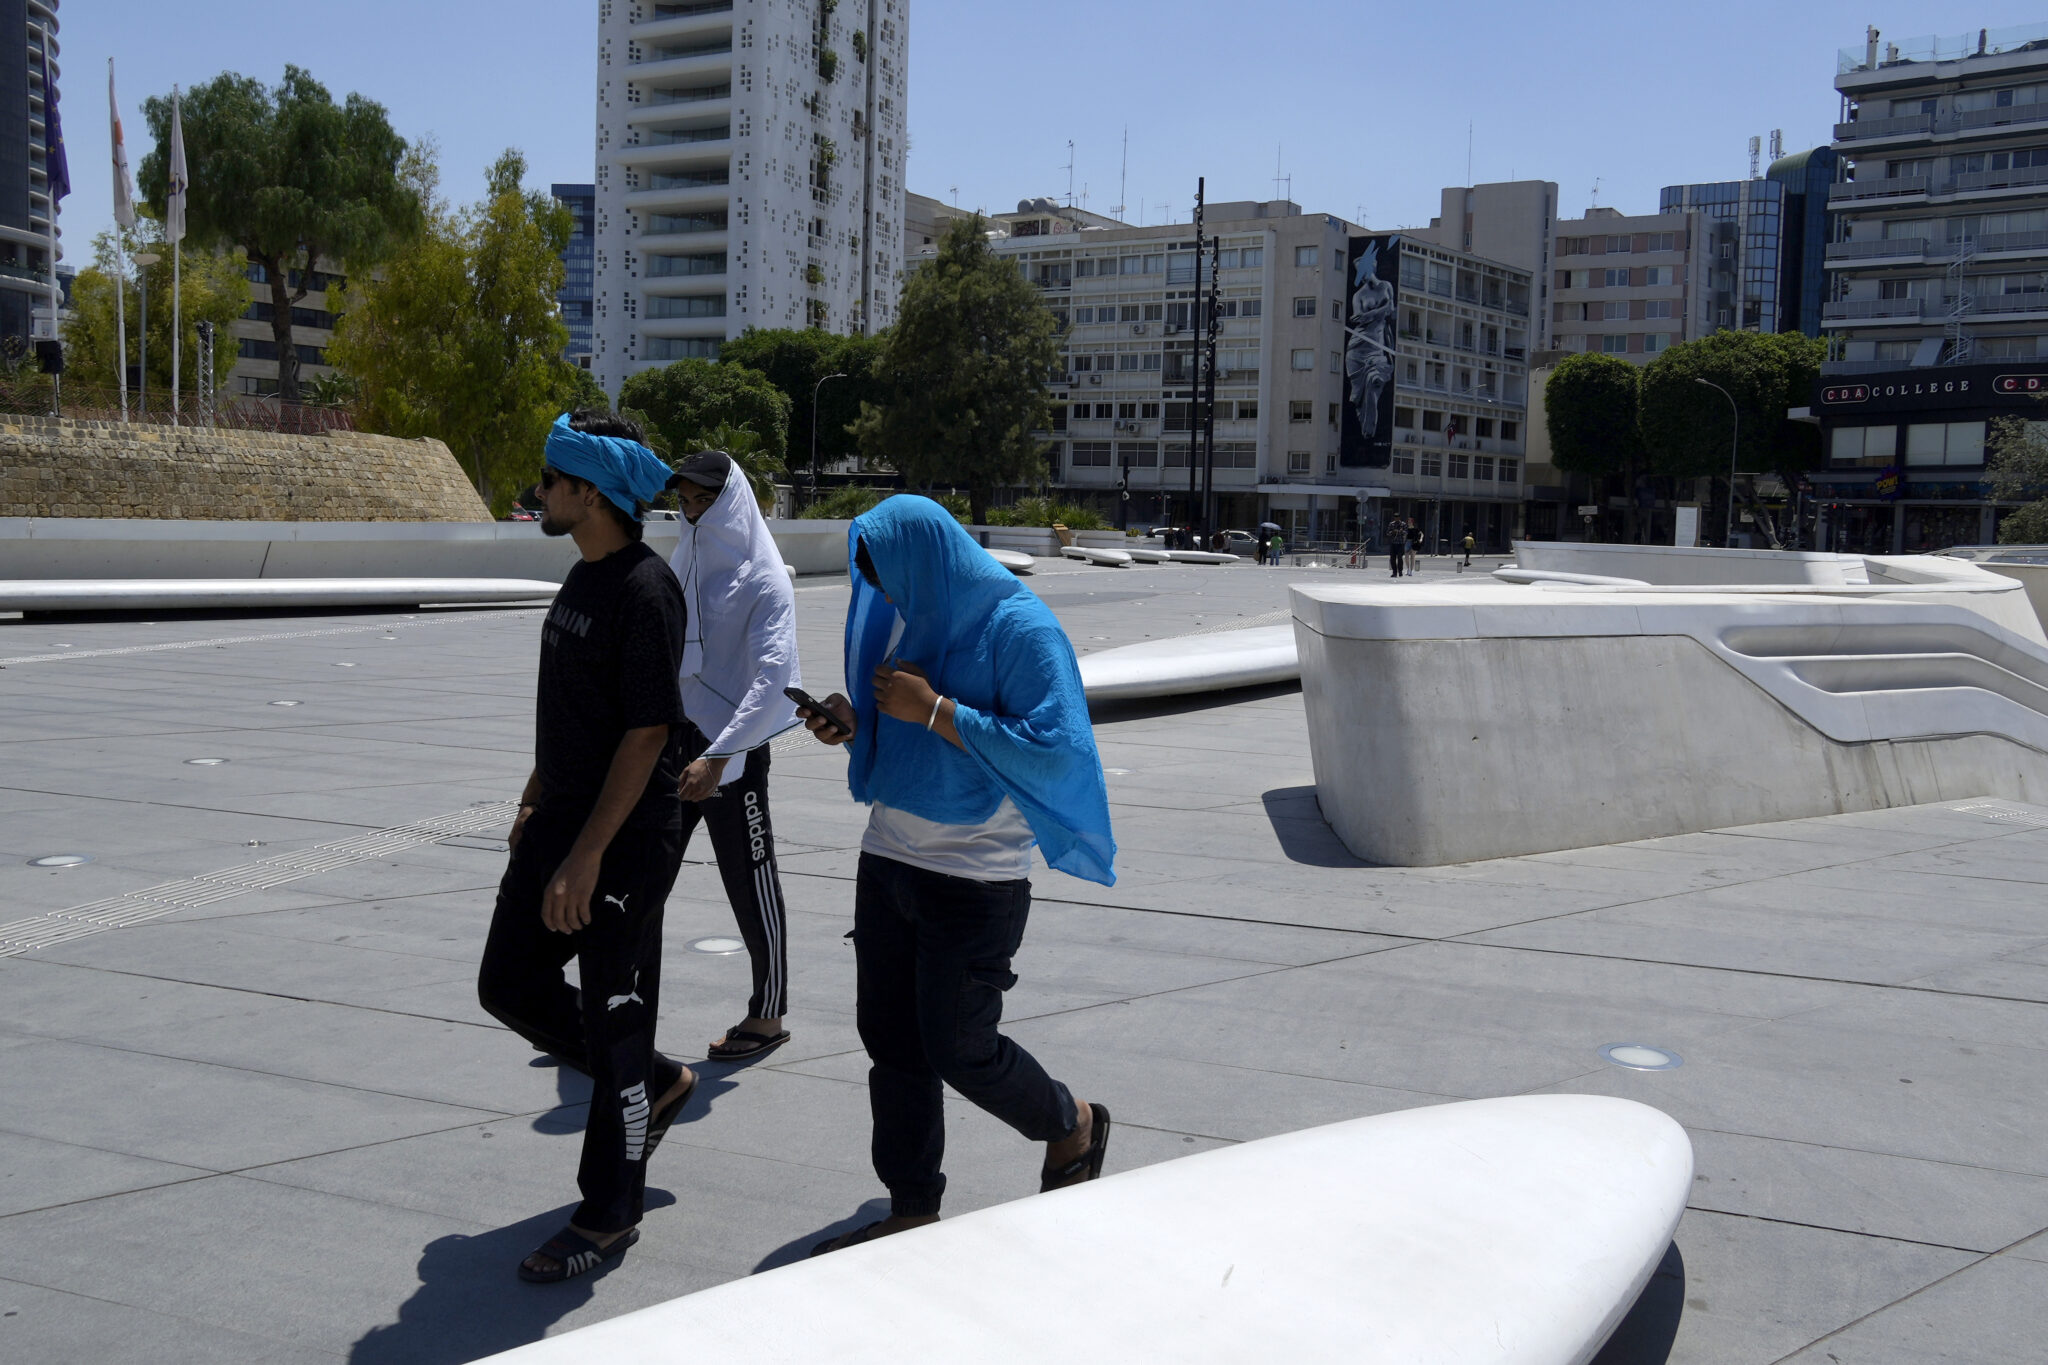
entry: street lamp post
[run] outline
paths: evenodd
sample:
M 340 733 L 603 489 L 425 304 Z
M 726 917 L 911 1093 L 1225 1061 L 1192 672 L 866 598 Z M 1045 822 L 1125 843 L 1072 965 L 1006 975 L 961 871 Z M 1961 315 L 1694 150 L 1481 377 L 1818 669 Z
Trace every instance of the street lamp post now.
M 1720 392 L 1729 402 L 1733 419 L 1733 434 L 1731 438 L 1731 464 L 1727 510 L 1723 548 L 1732 548 L 1736 467 L 1739 455 L 1739 408 L 1726 389 L 1703 378 L 1695 376 L 1695 382 Z
M 140 342 L 138 420 L 146 420 L 147 412 L 147 269 L 161 260 L 160 253 L 144 251 L 132 254 L 130 260 L 139 267 L 138 280 L 140 295 L 141 329 Z M 121 361 L 125 368 L 125 355 Z
M 833 379 L 849 377 L 844 373 L 833 373 L 821 377 L 814 386 L 812 420 L 811 449 L 812 501 L 818 500 L 820 484 L 820 472 L 817 447 L 819 394 L 823 383 Z

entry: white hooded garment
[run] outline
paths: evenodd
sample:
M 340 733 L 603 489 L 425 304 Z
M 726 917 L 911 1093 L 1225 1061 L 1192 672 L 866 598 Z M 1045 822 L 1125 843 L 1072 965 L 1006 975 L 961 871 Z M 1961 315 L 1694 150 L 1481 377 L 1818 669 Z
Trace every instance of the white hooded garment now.
M 694 525 L 683 518 L 671 565 L 682 587 L 688 616 L 680 681 L 686 715 L 711 740 L 705 756 L 736 758 L 800 723 L 783 689 L 800 685 L 792 587 L 779 552 L 744 474 L 735 465 L 716 500 Z M 728 761 L 720 785 L 739 779 L 745 764 Z

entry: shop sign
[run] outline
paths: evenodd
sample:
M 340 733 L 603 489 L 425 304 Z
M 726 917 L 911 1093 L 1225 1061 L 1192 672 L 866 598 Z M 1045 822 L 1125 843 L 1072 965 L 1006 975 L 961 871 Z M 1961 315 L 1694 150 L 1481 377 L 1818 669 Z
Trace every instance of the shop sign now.
M 1880 471 L 1873 486 L 1873 496 L 1885 501 L 1895 501 L 1901 496 L 1903 484 L 1903 473 L 1899 466 L 1889 466 Z

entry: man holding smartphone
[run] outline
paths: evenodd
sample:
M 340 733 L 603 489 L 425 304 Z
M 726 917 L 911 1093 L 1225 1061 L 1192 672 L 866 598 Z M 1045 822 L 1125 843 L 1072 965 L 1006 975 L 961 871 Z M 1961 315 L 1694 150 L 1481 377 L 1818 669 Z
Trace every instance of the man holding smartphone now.
M 525 784 L 479 974 L 482 1007 L 537 1047 L 591 1077 L 592 1089 L 578 1178 L 583 1199 L 565 1228 L 520 1263 L 521 1278 L 548 1283 L 582 1274 L 618 1258 L 639 1238 L 647 1159 L 685 1104 L 697 1077 L 653 1048 L 661 972 L 663 909 L 681 860 L 682 709 L 677 680 L 683 650 L 684 610 L 680 588 L 665 562 L 641 541 L 640 507 L 666 489 L 670 470 L 641 443 L 638 426 L 609 414 L 582 412 L 560 418 L 549 435 L 539 489 L 546 535 L 571 535 L 579 552 L 543 622 L 534 769 Z M 570 960 L 578 963 L 580 991 L 564 978 Z
M 688 456 L 673 477 L 684 521 L 670 565 L 681 585 L 688 616 L 680 671 L 683 702 L 690 722 L 681 786 L 683 847 L 701 819 L 752 966 L 752 991 L 746 1017 L 709 1046 L 708 1056 L 719 1061 L 747 1061 L 772 1051 L 791 1037 L 781 1024 L 788 1007 L 785 918 L 768 800 L 769 740 L 799 724 L 786 691 L 800 683 L 792 585 L 748 480 L 725 452 L 713 450 Z
M 948 1085 L 1031 1140 L 1046 1143 L 1039 1189 L 1056 1190 L 1100 1176 L 1110 1130 L 1109 1110 L 1077 1099 L 997 1026 L 1028 916 L 1033 844 L 1055 870 L 1110 884 L 1114 854 L 1104 782 L 1073 649 L 1049 609 L 977 545 L 944 509 L 927 498 L 897 494 L 853 522 L 849 545 L 853 580 L 844 656 L 852 699 L 836 694 L 799 712 L 819 740 L 849 746 L 849 788 L 871 810 L 856 881 L 854 939 L 858 979 L 857 1026 L 871 1061 L 872 1159 L 891 1198 L 890 1216 L 817 1245 L 814 1256 L 936 1221 L 945 1187 L 942 1085 Z

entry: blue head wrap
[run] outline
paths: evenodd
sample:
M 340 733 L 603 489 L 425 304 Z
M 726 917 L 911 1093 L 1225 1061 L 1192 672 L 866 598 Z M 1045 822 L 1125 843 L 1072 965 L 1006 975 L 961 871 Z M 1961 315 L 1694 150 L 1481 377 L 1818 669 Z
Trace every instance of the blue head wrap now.
M 849 788 L 858 801 L 876 801 L 938 823 L 975 824 L 991 818 L 1006 795 L 1027 820 L 1050 867 L 1101 884 L 1113 884 L 1114 845 L 1104 782 L 1074 651 L 1053 613 L 977 544 L 942 507 L 928 498 L 897 494 L 853 521 L 848 537 L 852 590 L 845 636 L 845 676 L 859 722 L 849 757 Z M 957 705 L 954 720 L 965 752 L 922 726 L 878 714 L 870 678 L 887 651 L 898 610 L 906 623 L 894 657 L 923 668 L 934 687 Z M 863 539 L 882 588 L 873 588 L 850 563 Z
M 630 515 L 637 515 L 640 504 L 650 503 L 666 489 L 672 470 L 643 444 L 622 438 L 596 435 L 575 430 L 567 413 L 558 417 L 550 429 L 545 448 L 545 463 L 563 473 L 588 481 Z

